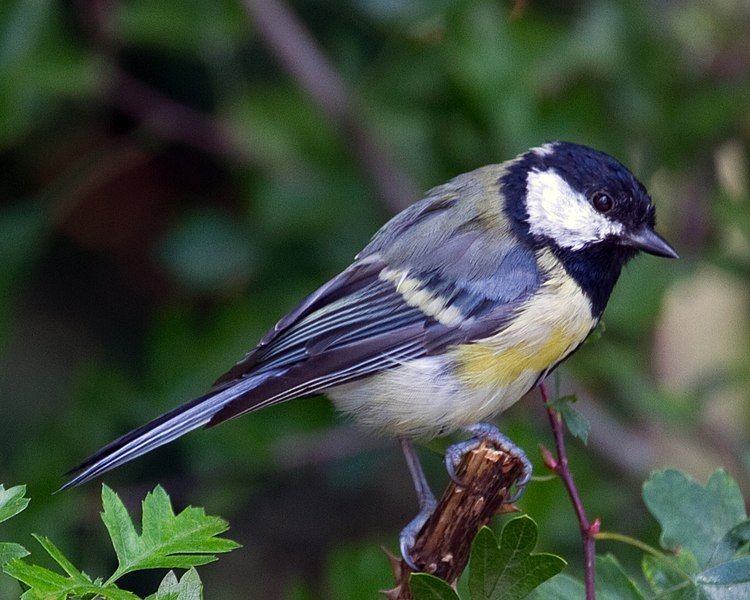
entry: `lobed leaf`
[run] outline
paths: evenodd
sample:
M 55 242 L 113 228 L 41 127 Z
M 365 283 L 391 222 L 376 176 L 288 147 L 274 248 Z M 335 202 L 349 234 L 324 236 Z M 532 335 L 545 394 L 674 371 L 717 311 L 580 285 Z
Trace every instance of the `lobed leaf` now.
M 202 584 L 193 566 L 216 560 L 215 553 L 224 552 L 238 547 L 237 543 L 216 536 L 228 529 L 227 523 L 216 517 L 206 516 L 202 509 L 188 508 L 175 516 L 167 493 L 160 486 L 147 495 L 143 503 L 142 531 L 139 535 L 125 507 L 115 492 L 103 485 L 102 495 L 103 507 L 102 518 L 109 532 L 119 563 L 117 571 L 106 583 L 99 579 L 94 580 L 76 567 L 49 538 L 37 535 L 33 536 L 65 574 L 18 560 L 29 553 L 18 544 L 0 544 L 0 556 L 6 573 L 30 588 L 22 595 L 22 600 L 65 600 L 70 597 L 112 600 L 140 600 L 135 594 L 118 588 L 113 582 L 122 574 L 138 569 L 172 567 L 189 569 L 179 581 L 172 572 L 168 573 L 157 592 L 148 598 L 152 600 L 202 600 Z M 7 514 L 20 512 L 25 507 L 22 486 L 5 491 Z
M 714 556 L 725 535 L 735 526 L 747 519 L 743 497 L 736 482 L 723 470 L 716 471 L 710 478 L 705 488 L 681 472 L 673 469 L 653 472 L 643 487 L 643 498 L 649 510 L 659 522 L 662 528 L 661 543 L 663 547 L 672 550 L 682 547 L 690 550 L 702 568 L 707 566 Z
M 473 600 L 517 600 L 525 597 L 540 584 L 560 572 L 566 563 L 559 557 L 549 554 L 531 554 L 537 540 L 537 527 L 533 519 L 525 515 L 508 521 L 502 531 L 499 547 L 492 531 L 484 526 L 478 533 L 472 545 L 470 566 L 469 589 Z
M 142 534 L 138 534 L 127 510 L 116 493 L 103 485 L 102 498 L 104 509 L 102 519 L 109 532 L 119 563 L 117 570 L 109 581 L 114 581 L 126 573 L 137 570 L 159 568 L 189 568 L 213 562 L 216 558 L 215 554 L 231 551 L 239 546 L 236 542 L 217 536 L 230 528 L 222 518 L 206 515 L 204 509 L 189 507 L 175 516 L 168 494 L 160 485 L 145 497 L 142 507 Z
M 203 596 L 203 587 L 199 576 L 196 570 L 191 568 L 179 580 L 173 571 L 169 571 L 162 581 L 156 593 L 149 596 L 144 600 L 202 600 Z
M 30 499 L 24 497 L 26 489 L 25 485 L 16 486 L 6 489 L 0 483 L 0 523 L 16 515 L 24 510 L 28 506 Z
M 22 596 L 23 600 L 35 599 L 52 600 L 64 600 L 71 596 L 77 597 L 88 595 L 94 595 L 98 598 L 109 600 L 139 600 L 135 594 L 118 588 L 112 584 L 103 586 L 98 582 L 94 582 L 84 574 L 78 571 L 76 575 L 66 577 L 38 565 L 31 565 L 21 560 L 13 560 L 2 569 L 10 576 L 27 585 L 30 589 Z
M 583 598 L 585 593 L 584 586 L 582 582 L 566 574 L 558 574 L 539 585 L 527 598 L 530 600 L 570 600 L 576 598 Z
M 696 576 L 695 581 L 698 587 L 705 593 L 708 598 L 719 600 L 745 600 L 750 598 L 750 556 L 747 556 L 726 562 L 706 570 Z
M 424 573 L 412 573 L 409 580 L 410 591 L 415 600 L 460 600 L 459 596 L 448 583 L 441 579 L 432 575 Z
M 24 547 L 16 543 L 4 542 L 0 542 L 0 567 L 12 560 L 21 558 L 28 555 L 29 553 Z
M 690 551 L 684 551 L 675 557 L 663 556 L 645 555 L 642 560 L 642 571 L 653 592 L 660 598 L 667 600 L 708 600 L 696 586 L 693 579 L 699 568 L 697 561 Z
M 732 559 L 741 549 L 747 550 L 748 544 L 750 544 L 750 520 L 746 520 L 735 526 L 727 532 L 717 545 L 708 563 L 708 566 L 713 566 Z
M 642 592 L 635 583 L 625 572 L 620 564 L 614 556 L 607 554 L 606 556 L 596 556 L 596 584 L 597 598 L 604 600 L 644 600 L 644 596 Z
M 572 406 L 572 403 L 577 401 L 576 395 L 568 395 L 559 398 L 551 403 L 552 407 L 560 414 L 569 432 L 575 437 L 581 440 L 584 445 L 588 443 L 588 438 L 591 426 L 587 418 Z

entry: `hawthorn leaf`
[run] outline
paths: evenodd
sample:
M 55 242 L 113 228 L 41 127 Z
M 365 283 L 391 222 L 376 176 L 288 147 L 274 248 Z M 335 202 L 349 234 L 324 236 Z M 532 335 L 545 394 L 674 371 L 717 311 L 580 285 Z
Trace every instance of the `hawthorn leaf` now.
M 4 565 L 12 560 L 18 559 L 28 555 L 29 553 L 24 547 L 16 543 L 4 542 L 0 542 L 0 566 Z
M 87 595 L 91 595 L 108 600 L 139 600 L 135 594 L 122 590 L 111 584 L 103 586 L 100 581 L 94 582 L 82 572 L 78 572 L 74 575 L 65 576 L 37 565 L 32 565 L 17 559 L 5 565 L 3 569 L 5 573 L 25 584 L 31 588 L 21 596 L 23 600 L 65 600 L 70 597 L 81 597 Z
M 641 566 L 645 578 L 653 591 L 661 600 L 708 600 L 707 596 L 695 585 L 694 577 L 700 569 L 696 559 L 690 551 L 683 551 L 675 556 L 664 556 L 644 555 Z
M 24 510 L 29 504 L 29 498 L 24 497 L 26 489 L 25 485 L 16 486 L 6 489 L 0 483 L 0 523 L 16 515 Z
M 585 593 L 584 584 L 571 576 L 561 573 L 544 582 L 534 589 L 528 597 L 528 600 L 569 600 L 575 598 L 583 598 Z
M 610 554 L 596 557 L 596 584 L 597 598 L 604 600 L 644 600 L 644 595 L 632 579 L 629 578 L 616 558 Z
M 703 568 L 709 564 L 724 536 L 735 526 L 747 519 L 743 497 L 737 484 L 724 470 L 717 470 L 710 478 L 705 488 L 683 473 L 673 469 L 653 472 L 643 487 L 643 498 L 649 510 L 661 525 L 662 530 L 660 542 L 664 548 L 674 550 L 681 548 L 689 549 Z
M 612 555 L 596 556 L 596 597 L 600 600 L 644 600 L 644 595 L 635 583 L 626 574 L 617 560 Z M 585 588 L 583 582 L 564 574 L 559 574 L 543 583 L 528 596 L 528 600 L 569 600 L 573 598 L 583 598 L 585 594 Z
M 157 592 L 148 596 L 145 600 L 178 600 L 178 595 L 179 581 L 173 570 L 169 570 L 160 584 Z
M 581 440 L 584 445 L 587 445 L 590 429 L 590 423 L 586 417 L 572 406 L 572 403 L 577 401 L 576 395 L 567 395 L 557 399 L 551 403 L 553 408 L 560 414 L 569 432 L 575 437 Z
M 747 556 L 728 561 L 703 571 L 695 577 L 696 585 L 712 600 L 745 600 L 750 598 L 750 556 Z
M 423 573 L 412 573 L 409 580 L 410 591 L 415 600 L 460 600 L 459 596 L 448 583 L 441 579 L 429 574 Z
M 675 557 L 665 557 L 644 556 L 642 563 L 643 572 L 653 591 L 661 598 L 668 600 L 742 600 L 750 597 L 750 555 L 725 562 L 699 572 L 697 562 L 689 551 L 683 551 Z
M 196 570 L 191 568 L 179 580 L 173 571 L 169 571 L 162 581 L 156 593 L 149 596 L 144 600 L 203 600 L 203 587 L 199 576 Z
M 202 508 L 188 507 L 178 514 L 174 513 L 169 497 L 162 487 L 158 486 L 145 497 L 142 506 L 142 531 L 139 535 L 124 505 L 115 492 L 105 485 L 102 490 L 103 513 L 102 519 L 109 532 L 120 565 L 108 581 L 115 581 L 124 574 L 137 570 L 159 568 L 189 568 L 215 561 L 217 553 L 227 552 L 240 547 L 236 542 L 218 536 L 229 529 L 227 522 L 218 517 L 206 515 Z
M 33 536 L 50 556 L 63 570 L 68 575 L 73 578 L 82 580 L 91 581 L 90 578 L 76 568 L 64 555 L 60 549 L 56 547 L 50 539 L 44 536 L 33 534 Z
M 708 566 L 713 566 L 730 560 L 743 548 L 747 554 L 747 547 L 750 542 L 750 520 L 746 520 L 730 529 L 720 541 L 716 547 L 709 561 Z
M 501 531 L 499 548 L 494 534 L 489 528 L 483 527 L 474 539 L 471 550 L 469 588 L 473 600 L 518 600 L 525 597 L 540 584 L 560 572 L 566 563 L 560 557 L 550 554 L 531 554 L 537 542 L 537 524 L 529 517 L 525 515 L 510 520 Z

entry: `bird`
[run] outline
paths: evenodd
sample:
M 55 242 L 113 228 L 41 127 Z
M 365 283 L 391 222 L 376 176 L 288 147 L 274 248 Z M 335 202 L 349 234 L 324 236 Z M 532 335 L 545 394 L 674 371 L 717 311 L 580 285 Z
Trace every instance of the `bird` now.
M 598 324 L 623 267 L 641 251 L 658 257 L 679 258 L 672 246 L 655 231 L 655 206 L 646 189 L 624 165 L 606 153 L 573 142 L 555 141 L 537 146 L 503 163 L 476 168 L 434 188 L 386 223 L 346 269 L 316 290 L 285 316 L 234 366 L 217 380 L 209 391 L 111 442 L 68 473 L 71 477 L 61 489 L 80 485 L 198 428 L 207 427 L 290 399 L 326 394 L 338 409 L 366 429 L 399 439 L 417 492 L 420 512 L 400 533 L 401 556 L 416 570 L 410 552 L 419 530 L 437 504 L 417 458 L 414 442 L 463 430 L 471 437 L 446 449 L 446 468 L 457 483 L 456 468 L 464 454 L 487 438 L 518 457 L 524 465 L 512 502 L 520 496 L 531 476 L 531 465 L 525 453 L 488 421 L 516 402 L 580 347 Z

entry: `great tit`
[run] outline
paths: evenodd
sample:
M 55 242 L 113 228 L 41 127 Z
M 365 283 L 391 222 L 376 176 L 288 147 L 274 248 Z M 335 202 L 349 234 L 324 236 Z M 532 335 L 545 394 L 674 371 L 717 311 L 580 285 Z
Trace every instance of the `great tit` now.
M 485 421 L 512 405 L 581 345 L 600 319 L 623 266 L 640 251 L 676 259 L 676 251 L 654 231 L 655 208 L 645 188 L 621 163 L 603 152 L 570 142 L 553 142 L 532 149 L 505 163 L 479 168 L 440 185 L 386 223 L 348 268 L 318 289 L 282 318 L 239 363 L 218 379 L 209 392 L 120 437 L 76 467 L 64 488 L 78 485 L 196 429 L 291 399 L 326 393 L 341 411 L 363 426 L 400 439 L 417 489 L 421 512 L 401 533 L 401 551 L 408 562 L 411 543 L 435 504 L 410 441 L 467 429 L 474 438 L 447 449 L 446 463 L 451 476 L 462 455 L 487 436 L 523 459 L 526 471 L 517 488 L 520 494 L 530 475 L 530 464 L 521 451 Z

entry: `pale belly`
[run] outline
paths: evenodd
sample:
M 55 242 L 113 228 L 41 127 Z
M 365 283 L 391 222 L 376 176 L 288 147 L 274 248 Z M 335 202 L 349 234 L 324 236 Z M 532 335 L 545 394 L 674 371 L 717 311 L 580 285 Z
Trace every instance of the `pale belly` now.
M 520 308 L 507 326 L 497 333 L 471 343 L 449 348 L 443 354 L 418 359 L 359 381 L 332 389 L 327 392 L 338 408 L 366 427 L 376 431 L 396 436 L 425 437 L 443 434 L 490 418 L 517 402 L 534 384 L 538 378 L 567 357 L 581 344 L 596 324 L 597 319 L 592 316 L 590 302 L 574 282 L 560 271 L 558 276 L 550 278 L 535 296 Z
M 459 428 L 489 419 L 514 403 L 530 389 L 540 373 L 524 373 L 507 384 L 499 385 L 493 383 L 479 386 L 468 386 L 454 373 L 455 365 L 444 355 L 437 357 L 429 357 L 420 359 L 360 381 L 331 389 L 327 393 L 338 409 L 352 417 L 354 421 L 375 432 L 393 436 L 423 438 L 446 434 Z

